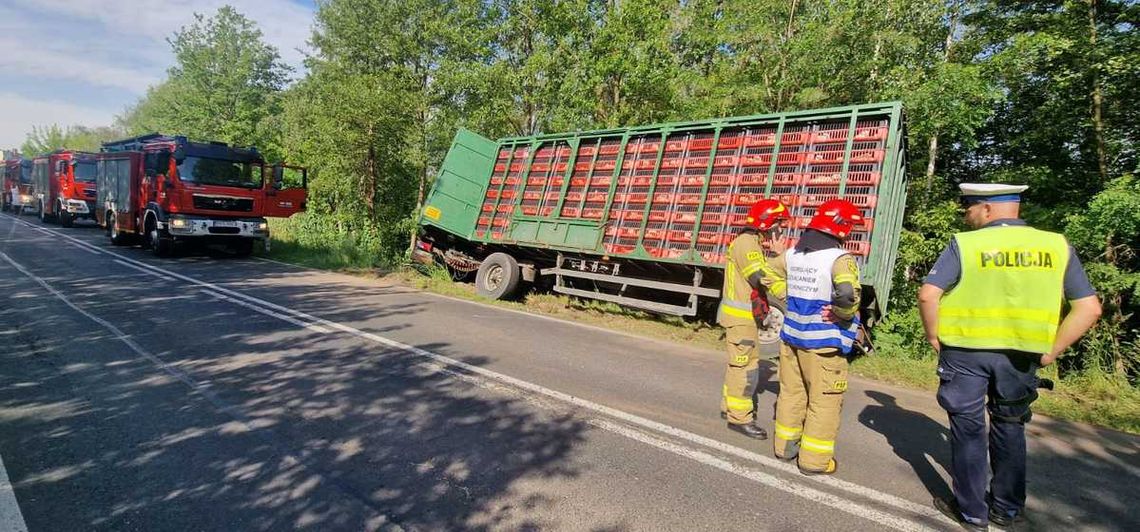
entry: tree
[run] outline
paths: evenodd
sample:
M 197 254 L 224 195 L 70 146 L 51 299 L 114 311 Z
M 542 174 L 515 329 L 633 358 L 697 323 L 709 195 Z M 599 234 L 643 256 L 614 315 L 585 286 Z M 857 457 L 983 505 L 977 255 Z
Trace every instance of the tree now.
M 57 125 L 53 124 L 49 126 L 33 126 L 32 132 L 28 134 L 19 152 L 31 156 L 42 154 L 61 149 L 67 149 L 90 152 L 99 151 L 101 143 L 123 137 L 123 132 L 120 128 L 106 126 L 91 128 L 83 126 L 70 126 L 63 130 Z
M 272 156 L 280 153 L 279 128 L 269 126 L 281 110 L 280 93 L 288 80 L 290 68 L 281 61 L 277 49 L 263 41 L 262 34 L 255 24 L 230 6 L 223 6 L 210 18 L 195 13 L 195 23 L 178 31 L 168 40 L 175 56 L 175 65 L 168 69 L 168 79 L 149 89 L 146 96 L 119 120 L 132 134 L 156 131 L 242 145 L 255 145 Z

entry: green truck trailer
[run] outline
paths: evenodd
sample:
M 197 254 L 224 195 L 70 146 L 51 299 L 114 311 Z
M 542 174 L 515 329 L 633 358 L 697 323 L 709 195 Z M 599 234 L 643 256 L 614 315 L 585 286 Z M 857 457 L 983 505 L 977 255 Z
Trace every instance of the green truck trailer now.
M 690 316 L 712 312 L 720 296 L 726 247 L 742 226 L 749 206 L 761 198 L 776 197 L 791 207 L 794 219 L 784 236 L 786 245 L 794 244 L 818 206 L 831 198 L 845 198 L 861 208 L 868 223 L 851 235 L 846 247 L 860 261 L 865 292 L 864 317 L 872 321 L 886 310 L 905 203 L 905 128 L 901 104 L 893 102 L 817 110 L 490 140 L 466 130 L 459 130 L 421 212 L 416 259 L 444 263 L 458 280 L 474 272 L 477 292 L 489 298 L 510 298 L 531 283 L 573 296 L 603 300 L 660 313 Z

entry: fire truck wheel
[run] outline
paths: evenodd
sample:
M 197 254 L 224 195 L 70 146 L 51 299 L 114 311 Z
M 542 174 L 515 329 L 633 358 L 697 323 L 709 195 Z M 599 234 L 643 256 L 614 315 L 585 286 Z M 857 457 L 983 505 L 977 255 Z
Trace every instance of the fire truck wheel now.
M 167 257 L 171 255 L 172 247 L 172 242 L 169 237 L 164 236 L 158 228 L 152 226 L 148 235 L 152 253 L 158 257 Z
M 62 227 L 69 228 L 73 226 L 73 221 L 74 219 L 69 212 L 68 212 L 61 206 L 57 206 L 57 218 L 59 223 Z
M 479 295 L 492 299 L 509 299 L 516 294 L 521 277 L 521 271 L 516 260 L 508 254 L 502 253 L 493 253 L 482 261 L 476 275 L 476 288 Z
M 109 213 L 106 219 L 111 221 L 107 225 L 107 234 L 113 246 L 123 246 L 129 244 L 129 239 L 128 235 L 121 232 L 118 225 L 117 219 L 114 219 L 113 215 Z

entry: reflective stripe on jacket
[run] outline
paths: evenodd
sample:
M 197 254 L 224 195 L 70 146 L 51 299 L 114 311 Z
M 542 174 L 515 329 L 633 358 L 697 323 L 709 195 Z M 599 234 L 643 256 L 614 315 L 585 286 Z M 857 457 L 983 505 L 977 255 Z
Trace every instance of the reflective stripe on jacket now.
M 857 336 L 859 321 L 857 316 L 849 323 L 845 325 L 825 321 L 822 316 L 823 307 L 832 304 L 833 281 L 832 276 L 832 267 L 836 260 L 848 252 L 840 248 L 830 248 L 806 253 L 791 251 L 786 254 L 787 268 L 787 307 L 781 337 L 788 345 L 804 349 L 835 348 L 846 354 L 850 352 Z
M 1068 243 L 1062 235 L 1023 226 L 995 226 L 957 234 L 954 238 L 959 248 L 962 272 L 959 282 L 944 295 L 940 303 L 938 335 L 942 344 L 957 347 L 979 349 L 1006 349 L 1034 353 L 1045 353 L 1052 349 L 1059 324 L 1064 291 L 1063 284 L 1069 256 Z
M 755 325 L 752 308 L 751 297 L 754 288 L 749 279 L 756 277 L 769 277 L 771 282 L 782 282 L 782 280 L 770 278 L 770 271 L 758 233 L 744 232 L 734 238 L 728 247 L 722 292 L 722 298 L 718 311 L 718 323 L 726 327 L 737 325 Z

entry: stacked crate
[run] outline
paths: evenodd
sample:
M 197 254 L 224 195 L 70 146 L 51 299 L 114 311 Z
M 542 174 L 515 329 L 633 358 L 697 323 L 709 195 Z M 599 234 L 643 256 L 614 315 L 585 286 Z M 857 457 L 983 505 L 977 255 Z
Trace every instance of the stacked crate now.
M 510 224 L 517 190 L 522 183 L 529 156 L 529 150 L 526 146 L 505 145 L 500 146 L 475 227 L 475 236 L 482 239 L 495 240 L 502 240 Z
M 794 245 L 821 204 L 841 196 L 859 207 L 867 221 L 849 236 L 846 247 L 862 263 L 871 252 L 871 241 L 891 119 L 884 117 L 860 118 L 853 127 L 850 118 L 824 120 L 697 129 L 629 135 L 615 134 L 581 138 L 575 146 L 566 140 L 552 140 L 534 144 L 506 143 L 500 146 L 474 235 L 490 241 L 509 241 L 512 217 L 594 221 L 602 225 L 601 244 L 606 254 L 723 264 L 728 245 L 746 222 L 747 212 L 756 201 L 767 197 L 779 199 L 791 208 L 793 219 L 783 234 L 785 246 Z
M 851 132 L 850 123 L 844 120 L 817 124 L 812 128 L 802 175 L 802 186 L 798 191 L 793 210 L 795 218 L 788 243 L 794 245 L 821 204 L 829 200 L 842 197 L 859 207 L 865 222 L 856 228 L 846 241 L 846 248 L 862 263 L 871 252 L 871 234 L 873 230 L 885 155 L 889 120 L 860 120 Z M 843 173 L 848 144 L 850 144 L 850 155 L 847 159 L 846 180 Z

